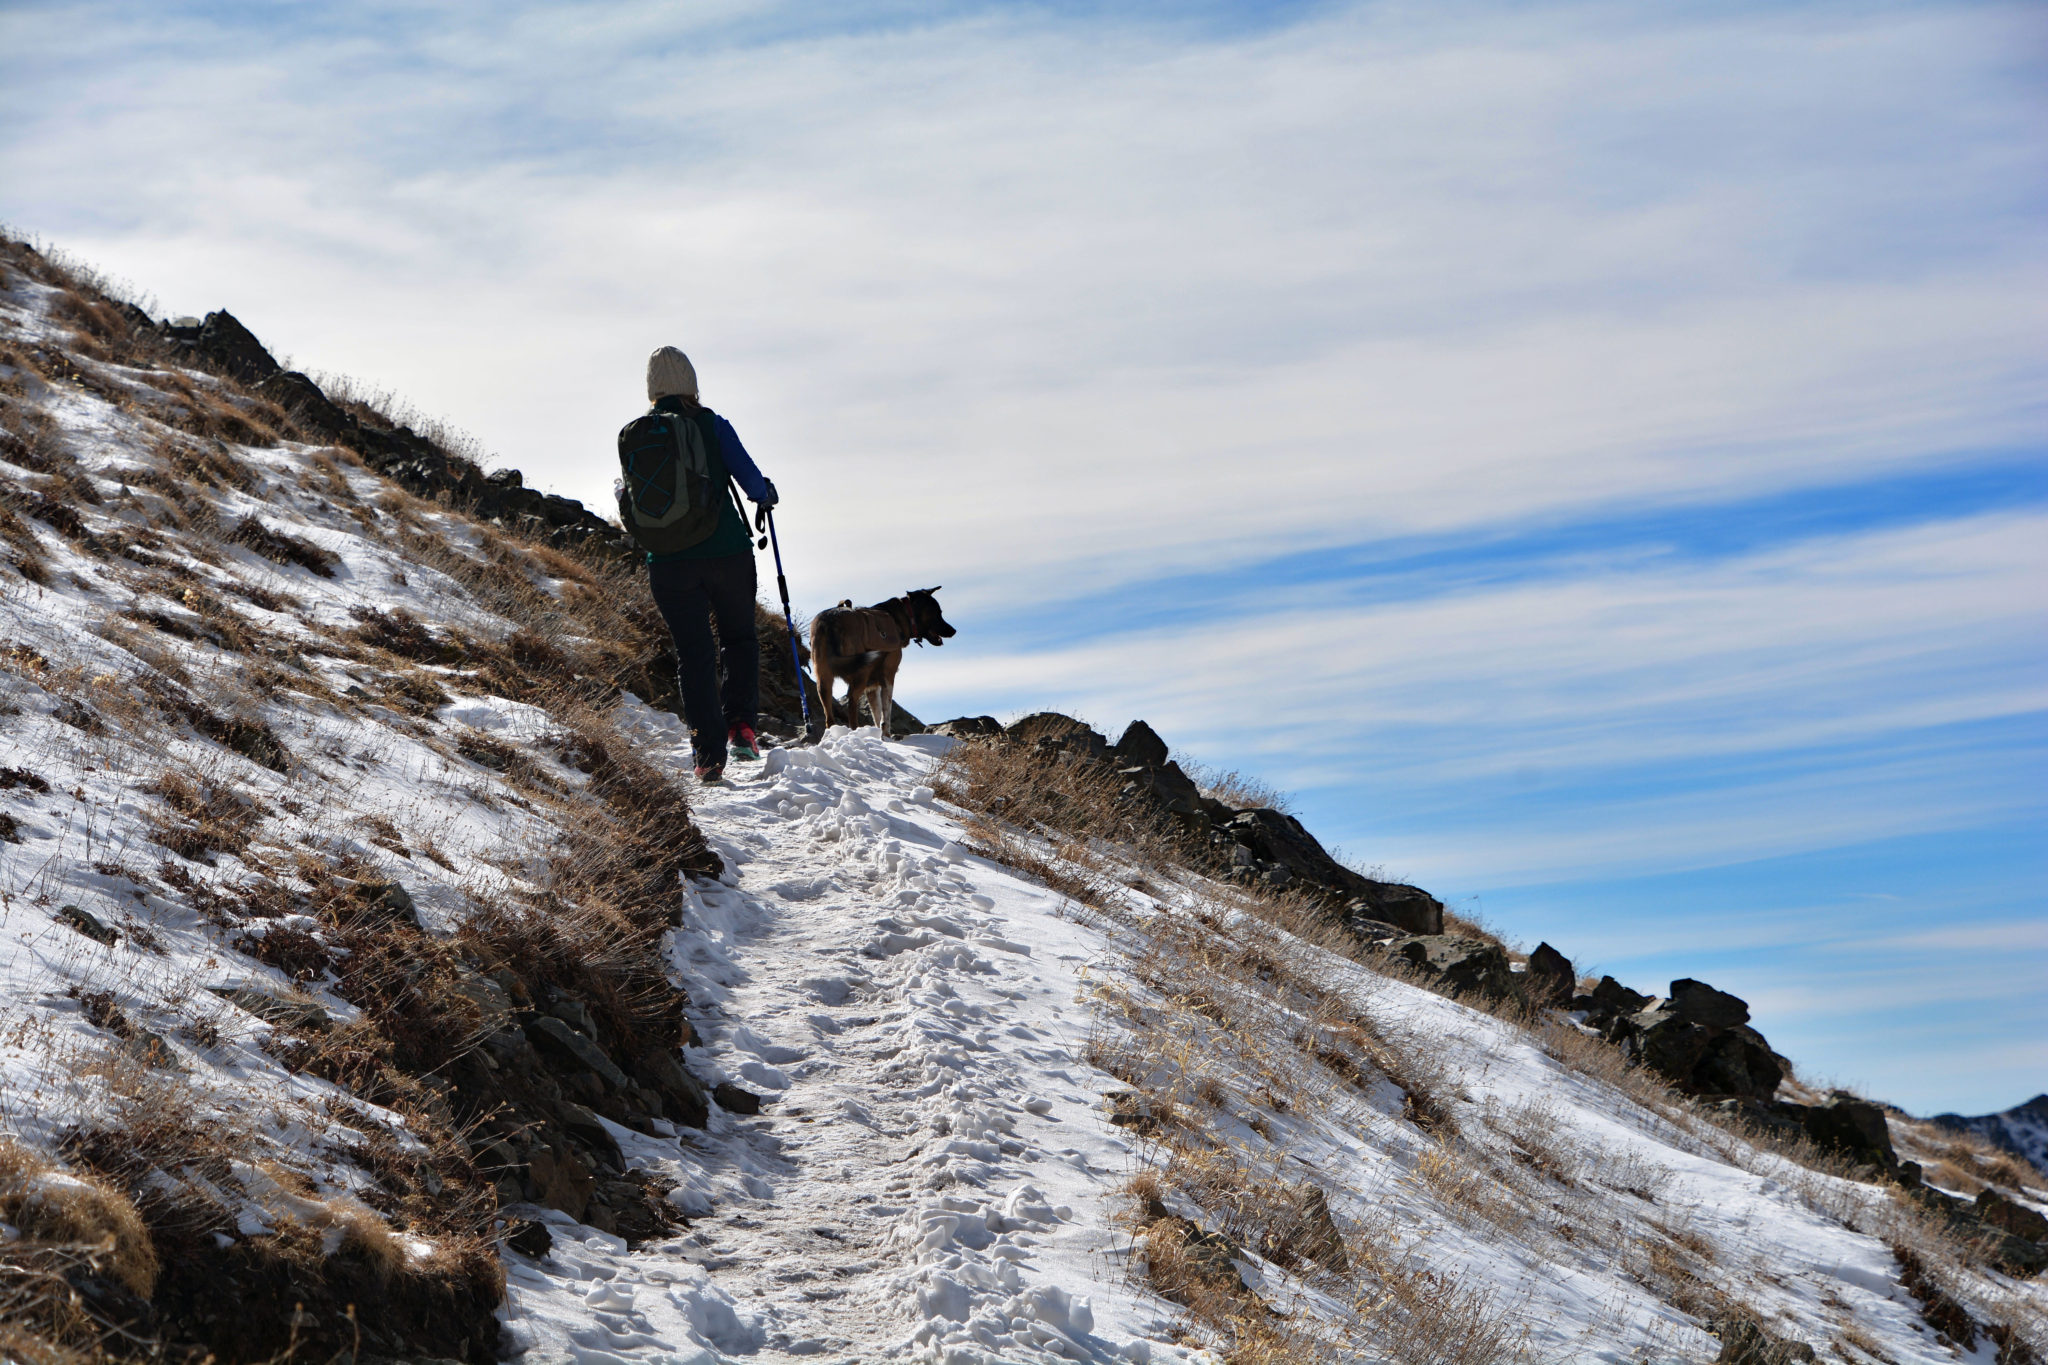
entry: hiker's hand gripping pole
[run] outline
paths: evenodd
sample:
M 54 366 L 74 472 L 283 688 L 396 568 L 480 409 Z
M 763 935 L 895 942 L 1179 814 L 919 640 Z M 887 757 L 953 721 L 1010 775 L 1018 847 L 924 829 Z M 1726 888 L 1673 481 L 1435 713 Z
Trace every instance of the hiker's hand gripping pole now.
M 811 737 L 812 720 L 808 705 L 808 696 L 801 666 L 790 598 L 779 550 L 779 538 L 776 534 L 772 506 L 758 509 L 758 515 L 765 519 L 775 560 L 777 585 L 784 612 L 794 674 L 804 721 L 806 740 Z

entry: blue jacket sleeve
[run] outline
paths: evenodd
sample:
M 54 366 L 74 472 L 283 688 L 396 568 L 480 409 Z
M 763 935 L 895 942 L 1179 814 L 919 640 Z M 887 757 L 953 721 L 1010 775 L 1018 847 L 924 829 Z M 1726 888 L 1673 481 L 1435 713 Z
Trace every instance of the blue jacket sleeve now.
M 766 481 L 752 460 L 730 422 L 721 416 L 715 416 L 714 420 L 720 441 L 720 454 L 728 470 L 734 477 L 748 498 L 758 503 L 767 495 Z

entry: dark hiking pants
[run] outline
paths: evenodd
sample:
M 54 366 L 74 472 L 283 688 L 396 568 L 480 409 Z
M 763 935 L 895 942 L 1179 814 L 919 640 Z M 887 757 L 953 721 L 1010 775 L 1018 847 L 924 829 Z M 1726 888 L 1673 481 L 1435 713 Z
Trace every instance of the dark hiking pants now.
M 675 560 L 649 565 L 651 593 L 670 630 L 677 656 L 679 691 L 699 762 L 723 762 L 729 723 L 758 724 L 759 660 L 755 621 L 756 567 L 750 552 L 712 558 Z

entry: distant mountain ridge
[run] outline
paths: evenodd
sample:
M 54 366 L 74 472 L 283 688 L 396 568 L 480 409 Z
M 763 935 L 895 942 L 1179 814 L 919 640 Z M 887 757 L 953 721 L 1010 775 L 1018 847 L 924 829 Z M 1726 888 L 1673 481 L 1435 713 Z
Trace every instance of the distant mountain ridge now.
M 2019 1155 L 2037 1170 L 2048 1173 L 2048 1093 L 2044 1093 L 2006 1111 L 1989 1115 L 1965 1116 L 1951 1113 L 1936 1116 L 1929 1121 L 1945 1128 L 1978 1134 L 1994 1144 Z

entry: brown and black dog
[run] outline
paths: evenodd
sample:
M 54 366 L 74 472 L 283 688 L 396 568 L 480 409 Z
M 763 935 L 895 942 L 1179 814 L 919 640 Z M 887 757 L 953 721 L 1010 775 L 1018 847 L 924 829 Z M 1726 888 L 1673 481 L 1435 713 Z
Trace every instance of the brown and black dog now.
M 850 600 L 818 614 L 811 626 L 812 657 L 826 727 L 834 723 L 834 683 L 842 679 L 847 683 L 846 721 L 857 722 L 863 697 L 876 725 L 889 734 L 894 682 L 905 649 L 910 642 L 938 646 L 957 633 L 944 619 L 935 595 L 939 588 L 914 590 L 867 608 L 855 608 Z

